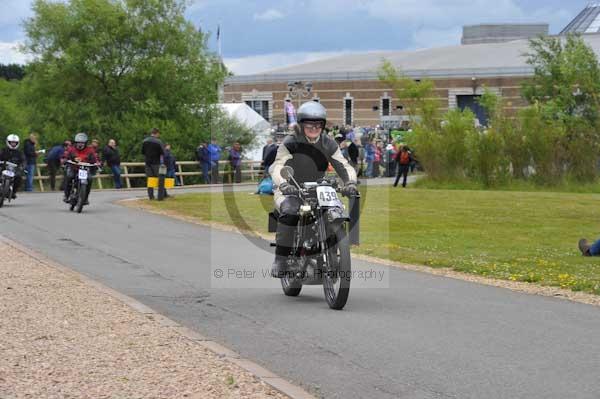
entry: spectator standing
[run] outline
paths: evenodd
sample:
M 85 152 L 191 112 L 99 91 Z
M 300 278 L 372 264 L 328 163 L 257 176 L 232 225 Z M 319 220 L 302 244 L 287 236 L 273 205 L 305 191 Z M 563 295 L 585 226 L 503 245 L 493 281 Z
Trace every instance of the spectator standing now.
M 206 184 L 211 184 L 211 175 L 210 171 L 211 167 L 210 155 L 208 150 L 208 146 L 206 142 L 203 142 L 197 147 L 196 152 L 196 157 L 200 167 L 202 171 L 204 182 Z
M 150 132 L 150 136 L 144 139 L 142 145 L 142 153 L 145 159 L 145 171 L 146 177 L 158 177 L 160 165 L 164 162 L 164 147 L 162 142 L 159 138 L 160 136 L 160 132 L 158 128 L 153 128 Z M 148 196 L 150 200 L 154 200 L 154 188 L 148 186 Z
M 49 177 L 50 187 L 51 191 L 55 191 L 56 175 L 59 169 L 61 164 L 61 160 L 62 156 L 68 147 L 71 142 L 65 141 L 62 145 L 60 144 L 55 145 L 47 152 L 45 160 L 47 167 Z
M 365 175 L 365 149 L 361 142 L 361 140 L 357 138 L 354 142 L 358 149 L 358 159 L 357 176 L 362 177 Z
M 266 161 L 268 156 L 271 155 L 272 150 L 277 148 L 277 144 L 274 143 L 272 138 L 268 138 L 265 146 L 263 147 L 262 152 L 262 158 L 261 167 L 263 170 L 265 175 L 267 175 L 269 166 L 272 164 L 272 160 L 268 165 Z
M 242 150 L 239 142 L 235 142 L 230 150 L 229 158 L 232 170 L 234 173 L 234 183 L 241 183 L 242 174 L 241 171 L 241 154 Z
M 62 166 L 64 159 L 65 161 L 64 154 L 69 152 L 69 151 L 72 146 L 72 142 L 69 140 L 64 140 L 66 141 L 63 143 L 64 147 L 64 151 L 62 156 L 61 154 L 61 157 L 60 162 Z M 67 169 L 63 167 L 63 178 L 60 185 L 59 190 L 64 192 L 66 183 L 67 183 Z
M 121 189 L 122 185 L 121 181 L 120 154 L 114 139 L 110 139 L 107 144 L 104 148 L 102 154 L 102 159 L 110 169 L 113 175 L 115 189 Z
M 284 108 L 286 115 L 286 123 L 290 126 L 297 124 L 296 113 L 295 107 L 292 103 L 291 99 L 287 98 L 286 100 L 285 98 Z
M 375 146 L 375 153 L 374 155 L 372 177 L 379 177 L 380 173 L 380 166 L 382 162 L 383 156 L 383 151 L 382 144 L 381 142 L 377 142 Z
M 92 147 L 97 154 L 99 154 L 100 153 L 99 148 L 100 144 L 98 139 L 92 139 L 91 144 Z
M 358 172 L 358 167 L 359 149 L 356 143 L 355 144 L 355 139 L 353 139 L 348 146 L 347 152 L 348 154 L 349 161 L 352 167 Z
M 164 153 L 164 163 L 167 169 L 166 178 L 174 178 L 176 185 L 177 183 L 176 171 L 177 167 L 176 159 L 171 150 L 171 144 L 165 144 Z
M 211 171 L 211 184 L 218 184 L 219 178 L 219 162 L 221 155 L 222 148 L 217 144 L 217 140 L 213 138 L 208 146 L 208 150 L 210 159 Z
M 366 144 L 365 147 L 365 162 L 367 163 L 366 176 L 368 178 L 375 177 L 373 176 L 374 172 L 374 165 L 375 155 L 376 151 L 375 140 L 372 140 L 372 141 Z
M 26 160 L 26 169 L 27 173 L 24 192 L 25 191 L 29 192 L 33 191 L 33 179 L 35 174 L 38 152 L 36 151 L 37 137 L 34 133 L 29 134 L 29 138 L 24 141 L 24 153 Z
M 402 187 L 406 187 L 407 180 L 407 176 L 409 169 L 410 164 L 412 161 L 412 157 L 410 152 L 406 146 L 402 146 L 397 156 L 398 164 L 398 170 L 394 185 L 392 186 L 397 187 L 399 181 L 401 176 L 403 176 L 403 180 Z
M 385 148 L 385 163 L 386 161 L 385 168 L 386 172 L 385 173 L 385 177 L 393 177 L 396 171 L 396 149 L 391 141 Z

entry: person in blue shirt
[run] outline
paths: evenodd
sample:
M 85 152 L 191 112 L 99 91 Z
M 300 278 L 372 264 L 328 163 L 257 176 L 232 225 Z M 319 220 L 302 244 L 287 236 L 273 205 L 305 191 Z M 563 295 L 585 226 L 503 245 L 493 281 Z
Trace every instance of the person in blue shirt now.
M 217 184 L 219 180 L 218 178 L 219 172 L 219 168 L 218 163 L 220 159 L 222 150 L 220 146 L 217 143 L 216 139 L 212 139 L 210 144 L 208 145 L 208 149 L 211 165 L 211 184 Z
M 48 152 L 45 159 L 45 162 L 47 166 L 51 190 L 54 191 L 55 190 L 56 176 L 58 170 L 60 169 L 62 156 L 66 150 L 71 144 L 70 140 L 66 140 L 63 144 L 59 144 L 52 147 Z
M 200 167 L 202 171 L 204 182 L 206 184 L 211 184 L 211 178 L 210 171 L 211 165 L 210 156 L 207 143 L 203 142 L 196 150 L 196 157 Z
M 367 164 L 366 177 L 371 178 L 369 177 L 373 177 L 374 167 L 373 169 L 375 158 L 375 154 L 376 150 L 374 140 L 373 141 L 365 145 L 365 160 Z

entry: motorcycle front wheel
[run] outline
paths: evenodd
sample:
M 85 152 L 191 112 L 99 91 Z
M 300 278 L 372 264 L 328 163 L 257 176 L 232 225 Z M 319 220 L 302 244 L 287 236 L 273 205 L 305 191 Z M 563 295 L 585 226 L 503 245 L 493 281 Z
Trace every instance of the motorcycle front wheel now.
M 4 179 L 1 187 L 0 200 L 0 208 L 2 207 L 6 198 L 6 197 L 10 195 L 10 185 L 11 183 L 9 179 Z
M 76 187 L 73 187 L 69 195 L 68 199 L 70 207 L 70 211 L 73 211 L 78 203 L 79 191 Z
M 335 233 L 336 244 L 329 249 L 327 259 L 329 264 L 325 265 L 326 271 L 323 277 L 323 284 L 325 297 L 328 304 L 331 309 L 340 310 L 344 308 L 348 299 L 351 280 L 351 263 L 350 248 L 349 241 L 343 225 L 338 227 Z
M 85 186 L 81 185 L 80 186 L 78 192 L 77 206 L 76 210 L 78 214 L 82 212 L 85 201 L 86 191 L 87 191 Z

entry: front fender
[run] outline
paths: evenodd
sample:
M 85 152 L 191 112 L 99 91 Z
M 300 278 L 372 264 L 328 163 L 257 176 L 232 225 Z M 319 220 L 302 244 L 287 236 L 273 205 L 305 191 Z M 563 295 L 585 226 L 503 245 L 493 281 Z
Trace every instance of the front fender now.
M 333 224 L 340 224 L 345 222 L 350 221 L 350 218 L 342 208 L 336 207 L 331 207 L 333 208 L 328 208 L 325 212 L 325 213 L 328 223 Z

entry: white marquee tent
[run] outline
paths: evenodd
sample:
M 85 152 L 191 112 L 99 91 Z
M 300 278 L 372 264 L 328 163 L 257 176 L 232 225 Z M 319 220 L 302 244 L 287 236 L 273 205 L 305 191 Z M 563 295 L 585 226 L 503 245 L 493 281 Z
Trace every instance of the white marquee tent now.
M 262 148 L 265 144 L 271 130 L 271 125 L 260 115 L 245 103 L 222 103 L 218 105 L 228 114 L 228 116 L 236 119 L 242 124 L 252 130 L 256 135 L 256 139 L 253 147 L 256 148 L 243 154 L 246 159 L 257 160 L 261 160 L 262 156 Z

